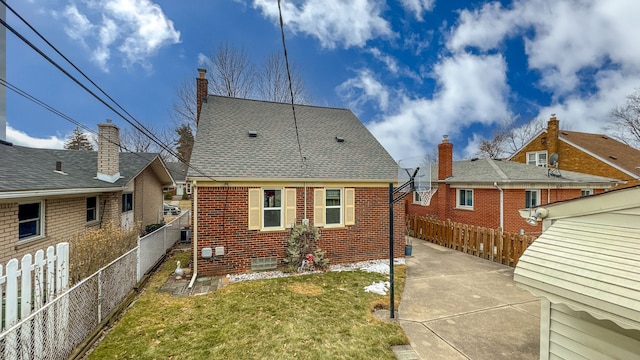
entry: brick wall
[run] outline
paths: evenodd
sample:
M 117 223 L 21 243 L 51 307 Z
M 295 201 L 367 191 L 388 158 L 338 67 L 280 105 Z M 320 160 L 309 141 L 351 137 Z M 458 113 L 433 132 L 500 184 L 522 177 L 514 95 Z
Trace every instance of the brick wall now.
M 500 192 L 496 189 L 474 189 L 474 204 L 473 209 L 456 209 L 456 189 L 443 187 L 438 192 L 444 191 L 447 195 L 449 202 L 440 202 L 444 195 L 437 197 L 438 193 L 432 198 L 430 206 L 426 207 L 412 203 L 412 198 L 408 197 L 405 203 L 407 214 L 416 214 L 422 216 L 431 216 L 441 220 L 449 219 L 455 222 L 497 229 L 500 225 Z M 525 189 L 503 189 L 504 209 L 504 231 L 516 233 L 521 229 L 528 233 L 541 233 L 541 224 L 534 226 L 529 225 L 519 214 L 518 210 L 525 208 Z M 581 196 L 581 189 L 540 189 L 540 199 L 541 205 L 553 202 L 577 198 Z M 602 193 L 604 189 L 598 189 L 594 193 Z M 447 214 L 444 217 L 438 214 Z
M 210 275 L 247 272 L 251 267 L 251 257 L 277 257 L 279 262 L 285 255 L 285 247 L 290 231 L 266 231 L 248 230 L 248 187 L 198 187 L 198 272 Z M 355 225 L 332 229 L 322 228 L 319 244 L 332 264 L 345 263 L 376 259 L 384 259 L 389 257 L 388 200 L 388 188 L 355 188 Z M 398 257 L 404 256 L 405 232 L 404 207 L 399 203 L 394 206 L 394 254 Z M 200 257 L 202 247 L 214 247 L 225 246 L 225 255 L 218 260 L 205 260 Z M 304 188 L 296 188 L 297 219 L 304 219 L 305 201 Z M 306 193 L 306 217 L 313 223 L 313 188 L 308 187 Z
M 629 181 L 626 185 L 618 186 L 618 188 L 639 185 L 640 181 L 634 179 L 630 179 L 629 175 L 574 147 L 562 141 L 557 141 L 557 152 L 559 156 L 558 165 L 560 171 L 565 170 L 622 180 Z M 547 150 L 547 146 L 553 142 L 548 138 L 552 137 L 546 133 L 542 133 L 512 157 L 511 161 L 526 163 L 526 153 L 530 152 Z M 548 149 L 548 157 L 553 153 Z
M 162 185 L 153 171 L 150 166 L 148 167 L 134 179 L 134 214 L 135 220 L 141 222 L 141 230 L 144 230 L 146 225 L 160 223 L 163 219 L 163 198 Z
M 45 212 L 44 237 L 33 241 L 28 241 L 22 244 L 18 244 L 18 203 L 0 203 L 0 264 L 4 264 L 12 258 L 20 258 L 28 253 L 34 254 L 39 249 L 45 249 L 49 246 L 66 241 L 76 232 L 99 226 L 100 218 L 104 222 L 113 220 L 114 208 L 119 208 L 119 195 L 115 194 L 101 194 L 98 199 L 99 203 L 98 221 L 93 223 L 86 223 L 86 197 L 60 198 L 44 199 Z M 119 225 L 119 212 L 115 219 Z

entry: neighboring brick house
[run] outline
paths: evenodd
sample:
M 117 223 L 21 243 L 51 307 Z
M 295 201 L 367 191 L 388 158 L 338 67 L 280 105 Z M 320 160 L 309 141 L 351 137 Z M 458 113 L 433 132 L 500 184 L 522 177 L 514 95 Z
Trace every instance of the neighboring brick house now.
M 633 186 L 640 184 L 640 150 L 634 148 L 603 134 L 595 134 L 563 130 L 559 129 L 559 120 L 553 115 L 548 122 L 547 129 L 542 130 L 508 159 L 516 162 L 533 164 L 544 167 L 548 166 L 549 161 L 553 153 L 558 154 L 557 167 L 561 171 L 566 170 L 606 177 L 620 180 L 625 183 L 618 184 L 617 188 Z
M 192 182 L 193 235 L 194 257 L 198 274 L 224 274 L 271 268 L 281 265 L 292 224 L 308 222 L 322 229 L 319 244 L 332 264 L 389 258 L 389 183 L 397 183 L 397 164 L 351 111 L 343 109 L 296 105 L 294 118 L 291 104 L 204 95 L 203 99 L 197 134 L 186 181 Z M 400 228 L 394 236 L 394 252 L 402 257 L 404 249 L 404 231 Z M 404 207 L 397 203 L 394 207 L 394 222 L 404 225 Z M 209 259 L 202 258 L 203 249 L 211 250 L 215 255 Z
M 162 188 L 174 182 L 158 154 L 144 153 L 119 153 L 118 127 L 110 123 L 98 124 L 100 131 L 98 151 L 36 149 L 13 145 L 6 142 L 0 142 L 0 166 L 3 170 L 0 174 L 0 264 L 7 261 L 66 240 L 74 234 L 88 228 L 97 228 L 107 222 L 128 226 L 139 221 L 142 226 L 162 221 Z
M 422 206 L 419 197 L 419 193 L 414 193 L 413 199 L 406 200 L 407 213 L 435 217 L 442 220 L 450 219 L 455 222 L 490 228 L 501 228 L 508 232 L 519 232 L 522 228 L 527 232 L 540 232 L 540 226 L 533 228 L 520 216 L 518 210 L 524 208 L 532 208 L 552 202 L 580 197 L 586 195 L 603 192 L 615 185 L 616 181 L 612 179 L 562 170 L 558 172 L 554 170 L 510 161 L 503 161 L 487 158 L 452 162 L 453 145 L 446 138 L 438 147 L 438 166 L 432 172 L 432 187 L 435 192 L 432 197 L 428 206 Z

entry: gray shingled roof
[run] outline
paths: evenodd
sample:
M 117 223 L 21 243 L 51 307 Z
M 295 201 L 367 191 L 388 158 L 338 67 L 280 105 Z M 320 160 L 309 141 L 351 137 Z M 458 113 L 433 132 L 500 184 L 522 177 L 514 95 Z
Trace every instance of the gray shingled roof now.
M 118 188 L 123 186 L 150 164 L 159 155 L 152 153 L 120 153 L 120 173 L 122 178 L 112 184 L 95 178 L 97 173 L 97 151 L 39 149 L 12 145 L 0 144 L 0 192 L 39 190 L 57 190 L 90 188 Z M 57 160 L 62 162 L 62 170 L 66 175 L 54 172 Z
M 306 168 L 302 165 L 291 108 L 290 104 L 232 98 L 210 95 L 203 105 L 190 165 L 209 176 L 214 178 L 263 179 L 268 178 L 295 179 L 397 180 L 397 165 L 389 154 L 350 110 L 300 105 L 295 106 L 297 125 L 302 153 L 306 160 Z M 190 168 L 187 177 L 199 178 L 204 176 Z M 257 137 L 248 137 L 248 131 L 257 131 Z M 337 142 L 336 137 L 344 138 L 344 142 Z
M 186 178 L 188 166 L 187 164 L 180 162 L 167 162 L 166 165 L 173 178 L 176 182 L 184 182 Z
M 486 158 L 481 159 L 458 161 L 453 162 L 453 176 L 447 179 L 446 183 L 488 183 L 499 182 L 522 183 L 614 183 L 618 180 L 603 177 L 580 173 L 562 170 L 555 173 L 561 176 L 549 176 L 549 168 L 509 161 L 503 161 Z M 437 179 L 437 168 L 432 171 L 432 179 Z

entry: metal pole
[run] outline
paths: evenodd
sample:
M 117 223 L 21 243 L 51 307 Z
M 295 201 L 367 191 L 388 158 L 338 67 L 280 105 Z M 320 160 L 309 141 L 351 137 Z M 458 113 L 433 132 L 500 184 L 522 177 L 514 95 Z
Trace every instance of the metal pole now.
M 394 196 L 393 183 L 389 183 L 389 241 L 390 281 L 390 318 L 395 318 L 394 301 L 394 230 L 393 225 L 394 211 Z

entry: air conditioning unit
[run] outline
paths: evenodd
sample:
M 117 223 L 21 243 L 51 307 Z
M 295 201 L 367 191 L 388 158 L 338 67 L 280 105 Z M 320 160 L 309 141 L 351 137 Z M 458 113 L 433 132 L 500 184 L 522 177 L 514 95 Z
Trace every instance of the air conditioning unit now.
M 181 229 L 180 236 L 180 242 L 183 243 L 190 243 L 191 241 L 191 229 Z

